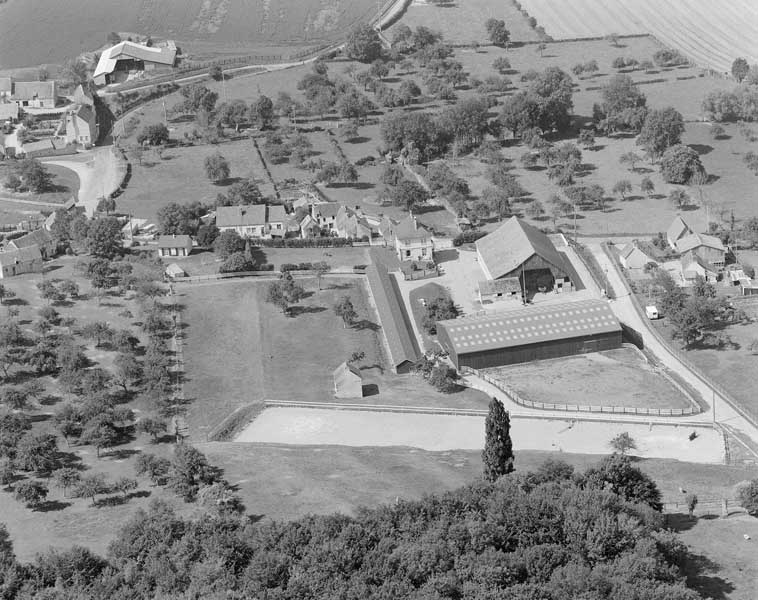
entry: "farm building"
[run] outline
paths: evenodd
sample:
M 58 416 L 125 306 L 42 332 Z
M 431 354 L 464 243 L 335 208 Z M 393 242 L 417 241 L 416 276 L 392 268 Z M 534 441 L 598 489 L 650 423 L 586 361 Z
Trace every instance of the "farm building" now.
M 478 288 L 479 300 L 482 304 L 505 300 L 522 300 L 522 294 L 521 283 L 517 277 L 507 277 L 500 279 L 479 281 Z
M 692 233 L 679 239 L 676 246 L 676 250 L 681 254 L 685 254 L 691 252 L 714 267 L 723 268 L 725 261 L 726 249 L 720 239 L 714 236 L 696 233 Z
M 21 250 L 25 248 L 29 248 L 36 245 L 39 249 L 41 256 L 46 259 L 54 257 L 56 253 L 57 247 L 55 240 L 48 230 L 40 228 L 7 243 L 7 249 L 17 250 Z
M 339 237 L 350 238 L 354 239 L 371 238 L 372 234 L 372 230 L 371 226 L 363 215 L 345 206 L 341 206 L 336 215 L 334 227 Z
M 173 41 L 166 42 L 164 46 L 158 47 L 149 46 L 129 41 L 123 41 L 103 51 L 93 74 L 93 80 L 96 85 L 104 85 L 123 82 L 127 79 L 130 72 L 149 71 L 162 67 L 173 67 L 176 59 L 177 50 Z
M 185 277 L 186 273 L 182 267 L 176 263 L 172 263 L 167 266 L 165 270 L 165 274 L 172 279 L 176 277 Z
M 269 238 L 274 237 L 284 237 L 286 230 L 285 225 L 287 218 L 284 206 L 280 205 L 262 205 L 234 206 L 222 206 L 217 208 L 216 217 L 216 225 L 220 231 L 235 230 L 241 237 Z
M 333 377 L 335 392 L 335 397 L 344 399 L 351 398 L 361 398 L 363 395 L 362 378 L 360 370 L 356 367 L 344 362 L 337 367 L 333 373 Z
M 43 267 L 43 260 L 38 246 L 33 245 L 29 247 L 16 250 L 7 250 L 4 252 L 0 252 L 0 278 L 5 278 L 28 273 L 34 273 L 41 272 Z
M 372 264 L 366 270 L 367 279 L 370 292 L 377 310 L 381 323 L 381 328 L 386 341 L 392 368 L 396 373 L 408 373 L 421 356 L 413 333 L 411 324 L 400 294 L 400 290 L 385 266 L 381 264 Z
M 621 265 L 628 269 L 642 269 L 649 263 L 655 263 L 654 259 L 650 257 L 634 243 L 625 245 L 621 250 L 619 258 Z
M 622 343 L 622 328 L 605 300 L 586 300 L 555 305 L 531 307 L 437 322 L 437 333 L 439 342 L 448 352 L 456 367 L 486 368 L 619 348 Z
M 682 238 L 693 233 L 693 231 L 680 216 L 676 216 L 667 231 L 666 237 L 670 247 L 676 251 L 678 241 Z
M 514 277 L 518 278 L 522 288 L 529 292 L 552 290 L 562 291 L 570 289 L 571 283 L 564 257 L 557 250 L 546 234 L 516 217 L 512 217 L 497 229 L 476 242 L 477 255 L 479 263 L 488 279 L 493 280 Z
M 55 108 L 58 100 L 57 86 L 55 80 L 49 81 L 14 81 L 12 84 L 13 88 L 11 99 L 17 101 L 22 108 Z
M 191 253 L 192 247 L 192 238 L 188 235 L 162 235 L 158 241 L 158 257 L 186 257 Z
M 694 253 L 689 252 L 681 258 L 680 262 L 682 274 L 682 278 L 685 283 L 689 285 L 694 284 L 698 276 L 710 283 L 715 283 L 718 279 L 718 272 L 705 261 Z

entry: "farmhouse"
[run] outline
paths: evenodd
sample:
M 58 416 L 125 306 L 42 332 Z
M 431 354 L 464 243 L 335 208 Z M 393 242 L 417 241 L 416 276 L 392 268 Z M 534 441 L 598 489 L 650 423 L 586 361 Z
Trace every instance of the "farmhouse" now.
M 449 354 L 457 368 L 468 367 L 479 369 L 618 348 L 622 343 L 621 327 L 606 301 L 600 300 L 587 300 L 554 305 L 529 307 L 477 316 L 437 322 L 438 341 Z
M 23 236 L 8 242 L 7 248 L 14 250 L 22 250 L 33 246 L 37 246 L 41 255 L 45 259 L 55 257 L 57 246 L 55 240 L 48 230 L 41 228 L 33 231 Z
M 518 278 L 514 277 L 508 277 L 496 280 L 489 280 L 479 281 L 478 288 L 479 301 L 483 304 L 506 300 L 521 300 L 522 296 L 521 284 Z
M 497 229 L 476 242 L 477 255 L 479 263 L 488 279 L 495 280 L 507 277 L 518 277 L 522 288 L 529 292 L 542 291 L 556 289 L 560 291 L 570 289 L 571 283 L 562 255 L 557 251 L 547 235 L 516 217 L 512 217 Z
M 62 138 L 68 143 L 79 144 L 86 148 L 91 147 L 96 141 L 99 133 L 98 128 L 95 109 L 93 107 L 83 104 L 78 104 L 65 113 L 65 117 L 56 133 L 56 135 Z
M 678 241 L 682 238 L 691 234 L 694 233 L 693 231 L 680 216 L 676 216 L 667 231 L 667 241 L 672 249 L 676 250 Z
M 300 233 L 300 237 L 303 239 L 318 237 L 321 235 L 321 229 L 316 220 L 309 214 L 304 216 L 299 225 Z
M 431 233 L 422 226 L 418 225 L 416 218 L 412 214 L 400 221 L 394 228 L 395 248 L 399 261 L 433 261 L 434 241 Z
M 333 377 L 335 392 L 335 397 L 344 399 L 349 398 L 359 398 L 363 397 L 362 378 L 360 370 L 356 367 L 344 362 L 337 367 L 333 373 Z
M 655 261 L 650 257 L 634 243 L 630 243 L 622 248 L 619 258 L 622 265 L 623 266 L 628 269 L 643 269 L 647 264 Z
M 411 328 L 410 320 L 404 307 L 399 288 L 385 266 L 381 264 L 372 264 L 366 270 L 368 284 L 381 322 L 381 326 L 389 351 L 389 357 L 393 370 L 399 374 L 409 372 L 421 355 Z
M 173 67 L 176 59 L 177 49 L 173 41 L 167 41 L 163 47 L 153 47 L 129 41 L 123 41 L 103 51 L 93 74 L 93 80 L 96 85 L 104 85 L 123 82 L 128 79 L 130 73 L 145 71 L 151 71 L 161 67 Z
M 188 235 L 177 235 L 164 235 L 159 238 L 158 243 L 158 257 L 186 257 L 191 253 L 192 247 L 192 238 Z
M 680 262 L 683 282 L 690 285 L 694 283 L 699 275 L 710 283 L 715 283 L 718 278 L 718 272 L 705 261 L 693 252 L 690 252 L 681 258 Z
M 0 252 L 0 278 L 5 278 L 27 273 L 34 273 L 41 272 L 43 265 L 42 255 L 38 246 L 33 245 L 29 247 L 16 250 L 8 250 L 4 252 Z
M 331 230 L 335 227 L 337 214 L 342 205 L 336 202 L 323 202 L 325 203 L 311 204 L 310 207 L 310 211 L 311 215 L 318 224 L 321 229 L 326 229 Z
M 726 249 L 718 237 L 703 234 L 693 233 L 680 238 L 677 242 L 676 249 L 680 254 L 691 252 L 714 267 L 723 268 L 725 261 Z
M 274 237 L 284 237 L 286 230 L 285 225 L 287 217 L 284 207 L 280 205 L 250 205 L 246 206 L 232 206 L 218 207 L 216 214 L 216 225 L 220 231 L 235 230 L 240 236 L 267 239 Z
M 11 99 L 17 101 L 22 108 L 55 108 L 58 100 L 57 88 L 55 80 L 49 81 L 16 81 L 12 82 L 12 90 Z
M 334 228 L 339 237 L 350 238 L 354 239 L 371 238 L 372 232 L 371 226 L 364 217 L 351 209 L 344 206 L 341 206 L 336 215 Z

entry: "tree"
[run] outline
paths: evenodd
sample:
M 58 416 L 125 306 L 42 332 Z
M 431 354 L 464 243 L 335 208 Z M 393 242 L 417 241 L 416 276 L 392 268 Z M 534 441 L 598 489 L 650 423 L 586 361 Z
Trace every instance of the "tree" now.
M 698 498 L 696 494 L 692 493 L 688 493 L 685 497 L 685 502 L 687 506 L 690 519 L 694 519 L 694 511 L 698 503 Z
M 444 363 L 437 362 L 432 368 L 427 379 L 430 385 L 436 388 L 440 393 L 452 393 L 458 389 L 456 370 Z
M 589 129 L 581 129 L 578 138 L 578 142 L 583 145 L 586 149 L 590 149 L 594 147 L 595 143 L 595 139 L 593 130 Z
M 334 313 L 343 320 L 343 328 L 346 328 L 354 323 L 358 315 L 349 296 L 345 295 L 334 306 Z
M 80 442 L 86 444 L 90 444 L 96 448 L 96 455 L 99 460 L 101 450 L 107 448 L 114 446 L 120 439 L 120 433 L 115 425 L 105 413 L 92 419 L 85 424 L 83 431 L 80 437 Z
M 623 154 L 619 157 L 619 163 L 628 165 L 630 171 L 635 171 L 637 163 L 642 161 L 642 157 L 638 154 L 634 152 L 630 151 Z
M 667 183 L 682 184 L 686 184 L 692 181 L 695 176 L 705 171 L 697 151 L 685 145 L 677 144 L 667 149 L 660 160 L 662 176 Z
M 682 134 L 684 130 L 684 123 L 682 115 L 672 107 L 649 111 L 646 116 L 636 143 L 641 146 L 655 159 L 661 156 L 667 149 L 680 143 Z
M 141 364 L 132 353 L 126 353 L 120 352 L 113 361 L 114 374 L 115 382 L 122 387 L 125 393 L 128 393 L 129 389 L 128 387 L 131 382 L 139 381 L 143 376 L 144 372 Z
M 494 45 L 503 47 L 506 46 L 509 40 L 510 33 L 506 28 L 506 24 L 504 20 L 500 20 L 491 18 L 485 22 L 485 26 L 489 39 Z
M 197 502 L 203 509 L 217 515 L 231 515 L 243 513 L 245 509 L 241 499 L 227 482 L 223 480 L 212 484 L 201 487 L 198 491 L 197 496 Z
M 209 464 L 205 455 L 190 445 L 182 444 L 175 448 L 175 452 L 170 465 L 167 480 L 170 488 L 187 502 L 193 501 L 199 488 L 204 485 L 208 485 L 218 482 L 220 478 L 218 470 Z
M 262 94 L 251 107 L 251 114 L 258 126 L 262 130 L 271 127 L 275 119 L 274 103 L 270 98 Z
M 738 488 L 737 497 L 740 504 L 750 515 L 754 515 L 758 514 L 758 479 L 754 479 L 743 485 Z
M 97 348 L 101 347 L 102 343 L 110 338 L 113 334 L 113 330 L 107 322 L 101 321 L 94 321 L 86 324 L 82 329 L 82 335 L 87 339 L 94 340 L 96 349 Z
M 365 63 L 370 63 L 381 56 L 382 46 L 379 36 L 375 29 L 370 24 L 359 24 L 352 29 L 348 35 L 345 47 L 346 54 L 349 58 Z
M 618 495 L 623 499 L 630 502 L 647 504 L 656 511 L 662 511 L 661 495 L 654 481 L 639 469 L 633 466 L 629 456 L 615 453 L 604 458 L 598 466 L 589 469 L 585 474 L 583 480 L 583 487 L 590 489 L 608 490 Z
M 267 293 L 266 301 L 275 305 L 282 309 L 283 314 L 290 314 L 290 304 L 299 302 L 302 298 L 305 292 L 303 288 L 296 284 L 290 272 L 287 271 L 282 273 L 278 281 L 269 285 Z
M 545 212 L 544 208 L 541 202 L 537 199 L 535 199 L 529 203 L 525 209 L 525 213 L 532 219 L 537 219 L 541 217 Z
M 404 179 L 394 187 L 389 190 L 389 196 L 393 204 L 404 208 L 411 212 L 415 206 L 426 202 L 429 198 L 429 194 L 424 187 L 414 181 Z
M 35 507 L 41 503 L 48 495 L 48 488 L 44 483 L 33 480 L 25 480 L 16 485 L 15 490 L 15 498 L 20 501 L 24 502 L 27 507 Z
M 118 219 L 114 217 L 104 217 L 92 220 L 87 231 L 85 242 L 87 249 L 92 256 L 110 259 L 114 257 L 122 251 L 122 226 Z
M 79 470 L 69 467 L 64 467 L 54 471 L 52 474 L 56 487 L 62 490 L 64 499 L 67 495 L 68 489 L 78 484 L 81 479 L 81 474 Z
M 543 42 L 541 42 L 536 45 L 536 51 L 540 54 L 540 58 L 544 56 L 544 52 L 547 48 L 547 44 Z
M 640 189 L 645 195 L 649 197 L 655 190 L 655 186 L 651 178 L 646 176 L 640 181 Z
M 238 132 L 241 124 L 248 122 L 250 115 L 250 109 L 243 99 L 237 99 L 230 102 L 221 104 L 216 110 L 216 118 L 219 122 L 233 125 L 236 133 Z
M 632 189 L 632 185 L 630 181 L 625 179 L 620 180 L 613 186 L 612 191 L 615 194 L 619 194 L 621 197 L 621 201 L 625 200 L 626 194 L 631 193 Z
M 162 235 L 191 235 L 197 230 L 199 221 L 202 211 L 197 207 L 193 205 L 180 204 L 175 202 L 170 202 L 157 211 L 158 224 Z
M 332 270 L 330 265 L 324 261 L 319 262 L 313 263 L 312 269 L 315 273 L 317 279 L 318 289 L 321 292 L 321 281 L 322 277 Z
M 497 72 L 501 74 L 505 74 L 509 72 L 511 68 L 511 63 L 507 58 L 503 57 L 498 57 L 493 61 L 492 66 Z
M 167 144 L 170 136 L 168 129 L 165 124 L 161 123 L 153 124 L 144 127 L 137 137 L 137 141 L 140 145 L 144 145 L 146 143 L 151 146 L 158 146 Z
M 206 157 L 204 163 L 204 167 L 208 178 L 215 184 L 217 184 L 227 179 L 230 174 L 230 169 L 227 160 L 218 152 Z
M 64 62 L 60 77 L 70 86 L 73 87 L 79 85 L 83 85 L 87 84 L 89 77 L 89 72 L 87 64 L 83 61 L 78 59 L 70 59 Z
M 44 165 L 34 158 L 25 158 L 18 163 L 15 167 L 15 172 L 21 179 L 24 186 L 36 193 L 42 193 L 48 190 L 52 185 L 52 174 L 46 169 Z
M 612 449 L 616 452 L 618 452 L 624 455 L 630 450 L 638 449 L 635 440 L 630 436 L 628 432 L 622 432 L 612 439 L 609 444 Z
M 217 93 L 212 91 L 200 83 L 193 83 L 180 88 L 180 93 L 185 99 L 183 105 L 184 111 L 190 113 L 197 113 L 203 111 L 210 114 L 214 109 L 218 97 Z
M 616 33 L 610 33 L 605 36 L 605 38 L 609 43 L 615 47 L 619 47 L 619 35 Z
M 255 264 L 251 258 L 244 252 L 234 252 L 228 256 L 226 260 L 219 266 L 219 273 L 237 273 L 253 271 L 255 268 Z
M 510 419 L 509 414 L 504 408 L 502 403 L 493 397 L 489 404 L 489 410 L 485 425 L 485 445 L 482 455 L 484 467 L 484 478 L 488 481 L 494 482 L 501 476 L 511 473 L 514 469 L 513 464 L 514 458 L 510 432 Z
M 126 498 L 129 492 L 137 488 L 138 487 L 138 483 L 135 479 L 127 477 L 121 477 L 115 481 L 113 485 L 113 489 L 119 491 Z
M 601 90 L 601 104 L 593 107 L 594 119 L 597 126 L 609 134 L 619 130 L 639 131 L 643 123 L 647 111 L 646 106 L 646 98 L 630 76 L 625 74 L 619 74 L 610 78 L 607 84 Z
M 16 454 L 14 459 L 14 463 L 16 467 L 24 471 L 35 471 L 39 473 L 48 473 L 55 469 L 59 462 L 57 442 L 55 435 L 48 433 L 39 433 L 27 432 L 19 441 L 16 448 Z
M 491 211 L 497 213 L 499 220 L 511 214 L 510 197 L 507 191 L 499 187 L 489 187 L 484 189 L 481 196 L 483 202 L 487 204 Z
M 90 498 L 92 502 L 92 506 L 96 506 L 96 496 L 100 494 L 105 494 L 110 490 L 106 480 L 105 474 L 101 473 L 90 473 L 83 475 L 75 489 L 74 493 L 76 497 Z
M 448 297 L 438 297 L 426 304 L 426 313 L 422 319 L 422 328 L 432 335 L 437 335 L 436 325 L 438 321 L 453 319 L 459 315 L 458 310 L 453 300 Z
M 146 475 L 152 481 L 154 485 L 161 485 L 165 483 L 171 464 L 168 459 L 147 453 L 140 453 L 137 457 L 135 464 L 135 471 L 137 476 Z
M 690 199 L 685 189 L 679 188 L 675 188 L 670 191 L 669 198 L 673 205 L 680 209 L 683 207 L 688 205 Z
M 167 426 L 165 420 L 154 418 L 147 416 L 149 417 L 142 417 L 136 424 L 136 430 L 139 432 L 149 434 L 152 438 L 153 443 L 157 442 L 159 436 L 167 431 Z
M 219 234 L 214 243 L 214 252 L 219 255 L 219 258 L 226 259 L 232 254 L 245 251 L 245 242 L 235 230 L 225 230 Z
M 742 82 L 749 73 L 750 67 L 746 59 L 741 57 L 737 57 L 733 62 L 731 68 L 731 72 L 734 78 L 740 83 Z
M 9 408 L 15 410 L 25 410 L 29 405 L 28 399 L 26 394 L 22 392 L 22 390 L 16 387 L 6 386 L 0 392 L 0 401 Z
M 109 197 L 101 197 L 98 201 L 96 209 L 99 212 L 103 212 L 107 215 L 116 210 L 116 202 L 113 198 Z

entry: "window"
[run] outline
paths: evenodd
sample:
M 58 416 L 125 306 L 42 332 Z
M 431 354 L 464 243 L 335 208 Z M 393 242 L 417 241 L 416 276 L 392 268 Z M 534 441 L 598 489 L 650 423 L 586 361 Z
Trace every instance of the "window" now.
M 411 251 L 406 249 L 405 254 L 406 257 L 410 257 L 411 255 Z

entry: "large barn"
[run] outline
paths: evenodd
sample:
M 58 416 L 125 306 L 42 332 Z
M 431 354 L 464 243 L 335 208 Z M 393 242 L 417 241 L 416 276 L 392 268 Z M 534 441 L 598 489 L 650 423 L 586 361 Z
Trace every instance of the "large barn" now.
M 457 368 L 468 367 L 479 369 L 619 348 L 623 342 L 621 326 L 605 300 L 584 300 L 573 302 L 542 306 L 531 306 L 518 309 L 437 322 L 437 334 L 439 342 L 448 353 Z
M 478 261 L 486 276 L 490 280 L 512 277 L 518 278 L 522 286 L 527 292 L 548 291 L 556 288 L 560 291 L 570 288 L 571 282 L 564 256 L 558 252 L 546 234 L 516 217 L 512 217 L 497 229 L 476 242 Z
M 129 41 L 123 41 L 103 51 L 93 74 L 93 80 L 96 85 L 104 85 L 114 83 L 120 83 L 126 80 L 129 73 L 144 71 L 151 71 L 158 68 L 168 68 L 173 66 L 176 60 L 177 49 L 173 41 L 168 41 L 160 46 L 149 46 Z

